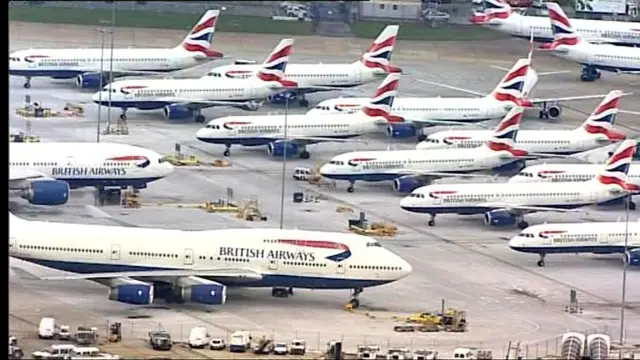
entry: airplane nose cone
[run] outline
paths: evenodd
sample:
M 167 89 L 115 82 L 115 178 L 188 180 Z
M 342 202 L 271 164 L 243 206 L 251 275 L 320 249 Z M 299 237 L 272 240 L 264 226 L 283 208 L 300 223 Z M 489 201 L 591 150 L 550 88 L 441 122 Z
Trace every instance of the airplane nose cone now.
M 524 238 L 519 236 L 516 236 L 509 240 L 508 245 L 511 248 L 515 250 L 519 249 L 524 247 L 525 243 Z
M 413 200 L 412 198 L 407 196 L 408 197 L 404 197 L 400 202 L 400 207 L 405 210 L 411 210 L 413 207 Z
M 167 162 L 164 163 L 165 175 L 169 175 L 170 174 L 174 171 L 174 167 L 171 163 Z
M 332 173 L 332 166 L 329 164 L 325 164 L 320 167 L 319 172 L 322 176 L 328 175 Z
M 402 261 L 402 265 L 401 265 L 403 276 L 404 277 L 405 277 L 412 273 L 413 270 L 412 267 L 407 261 L 403 260 Z
M 416 146 L 415 149 L 420 150 L 427 149 L 428 147 L 428 143 L 424 141 L 420 141 Z
M 209 129 L 205 128 L 200 128 L 196 133 L 196 138 L 200 140 L 206 139 L 208 137 L 209 133 Z

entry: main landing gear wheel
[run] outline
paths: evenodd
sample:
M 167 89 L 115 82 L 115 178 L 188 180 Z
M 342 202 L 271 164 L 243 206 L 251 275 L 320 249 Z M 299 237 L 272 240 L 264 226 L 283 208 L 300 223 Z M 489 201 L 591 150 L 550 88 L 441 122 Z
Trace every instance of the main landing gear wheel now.
M 356 288 L 354 290 L 350 300 L 349 300 L 348 304 L 351 308 L 352 309 L 356 309 L 360 306 L 360 302 L 358 298 L 360 293 L 362 293 L 363 289 L 361 288 Z
M 309 104 L 308 100 L 304 99 L 302 99 L 299 101 L 299 105 L 302 107 L 308 107 L 309 105 Z
M 227 157 L 230 156 L 230 149 L 226 149 L 223 153 L 223 156 Z
M 636 204 L 634 202 L 630 202 L 629 205 L 629 210 L 634 211 L 636 210 Z
M 120 119 L 124 121 L 128 120 L 127 119 L 127 117 L 125 113 L 123 113 L 120 115 Z
M 302 151 L 299 156 L 302 159 L 309 159 L 310 157 L 310 153 L 307 151 Z
M 522 230 L 527 228 L 529 225 L 526 221 L 522 220 L 517 223 L 517 225 L 518 229 Z
M 540 259 L 537 263 L 537 266 L 542 267 L 546 266 L 545 265 L 545 263 L 544 259 L 546 254 L 540 254 Z
M 23 85 L 23 86 L 25 89 L 29 89 L 31 86 L 29 82 L 25 82 Z
M 356 190 L 355 189 L 353 185 L 354 184 L 350 185 L 347 189 L 347 192 L 352 193 Z
M 417 136 L 417 140 L 418 142 L 422 142 L 426 140 L 427 136 L 423 134 Z
M 290 288 L 272 288 L 272 295 L 273 297 L 284 298 L 288 297 L 289 295 L 293 293 L 292 289 Z
M 431 227 L 435 226 L 435 214 L 431 214 L 430 216 L 431 216 L 430 220 L 428 221 L 428 225 Z
M 205 118 L 204 115 L 198 114 L 200 115 L 195 116 L 195 122 L 198 123 L 203 123 L 205 122 Z

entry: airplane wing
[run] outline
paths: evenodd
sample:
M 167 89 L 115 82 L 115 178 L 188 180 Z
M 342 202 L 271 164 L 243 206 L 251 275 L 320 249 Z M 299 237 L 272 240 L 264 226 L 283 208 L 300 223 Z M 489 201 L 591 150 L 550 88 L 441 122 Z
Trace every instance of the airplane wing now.
M 26 187 L 31 180 L 40 179 L 48 179 L 49 177 L 37 171 L 30 169 L 10 169 L 9 180 L 9 189 L 14 190 L 20 189 Z
M 426 177 L 454 177 L 477 178 L 491 178 L 496 177 L 491 175 L 478 173 L 474 174 L 475 173 L 467 173 L 445 172 L 437 172 L 414 170 L 402 170 L 402 172 L 407 174 L 407 176 Z
M 178 99 L 172 98 L 167 102 L 173 102 L 173 104 L 185 106 L 185 107 L 197 110 L 198 109 L 202 109 L 219 106 L 250 106 L 257 105 L 258 108 L 262 106 L 263 101 L 249 101 L 239 102 L 219 100 L 209 100 L 199 99 L 195 100 L 191 99 Z
M 548 102 L 553 102 L 570 101 L 577 100 L 594 99 L 598 99 L 603 98 L 608 94 L 603 94 L 599 95 L 590 95 L 574 96 L 554 98 L 543 98 L 527 99 L 535 105 L 541 105 Z M 629 95 L 628 93 L 624 95 Z
M 621 113 L 633 115 L 640 115 L 640 112 L 630 111 L 622 110 L 618 110 L 619 113 Z
M 335 142 L 350 143 L 354 143 L 367 142 L 367 141 L 356 139 L 348 139 L 328 137 L 299 136 L 287 136 L 286 139 L 287 141 L 291 141 L 302 144 L 310 144 L 320 142 Z M 284 136 L 282 136 L 277 140 L 285 140 Z
M 483 128 L 491 128 L 479 122 L 461 121 L 436 120 L 434 119 L 414 119 L 405 117 L 405 120 L 413 123 L 419 127 L 422 126 L 436 126 L 440 125 L 447 126 L 469 126 L 474 125 Z
M 560 74 L 564 73 L 568 73 L 572 72 L 567 70 L 564 70 L 560 71 L 555 71 L 541 72 L 537 72 L 537 75 L 540 76 L 544 76 Z M 495 65 L 491 65 L 490 67 L 507 72 L 511 70 L 511 69 Z
M 537 160 L 541 158 L 546 158 L 544 159 L 553 158 L 566 159 L 589 163 L 591 163 L 574 155 L 549 154 L 543 153 L 536 153 L 528 152 L 527 155 L 517 157 L 526 160 Z
M 111 272 L 102 273 L 80 274 L 76 274 L 57 276 L 38 276 L 19 268 L 16 274 L 23 276 L 27 275 L 33 278 L 34 277 L 40 280 L 47 280 L 51 281 L 60 280 L 96 280 L 123 277 L 128 277 L 141 279 L 148 278 L 167 278 L 193 276 L 221 279 L 234 279 L 234 281 L 253 281 L 262 279 L 262 274 L 250 270 L 238 268 L 200 269 L 186 270 L 169 270 L 147 271 Z
M 420 79 L 416 79 L 414 80 L 418 82 L 441 87 L 453 90 L 462 92 L 476 96 L 481 97 L 483 97 L 487 95 L 486 93 L 482 93 L 471 90 L 466 89 L 452 86 L 444 84 L 438 83 Z
M 511 204 L 489 203 L 484 203 L 478 205 L 478 206 L 496 209 L 503 209 L 508 211 L 512 213 L 518 213 L 539 212 L 543 211 L 554 212 L 561 212 L 565 213 L 576 212 L 584 212 L 579 209 L 565 209 L 550 207 L 540 206 L 518 205 Z

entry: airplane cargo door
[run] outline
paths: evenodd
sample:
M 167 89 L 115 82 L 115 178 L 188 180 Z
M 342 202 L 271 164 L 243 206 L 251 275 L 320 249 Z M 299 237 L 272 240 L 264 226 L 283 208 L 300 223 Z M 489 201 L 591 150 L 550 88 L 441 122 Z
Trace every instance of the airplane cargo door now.
M 276 259 L 270 259 L 269 262 L 269 270 L 277 270 L 278 268 L 278 263 Z
M 184 265 L 191 265 L 194 263 L 193 254 L 193 250 L 191 249 L 185 249 L 184 254 Z
M 120 246 L 117 244 L 112 244 L 111 247 L 111 254 L 110 256 L 111 260 L 120 260 Z
M 338 262 L 340 263 L 337 263 L 336 272 L 338 274 L 345 274 L 345 266 L 342 262 Z

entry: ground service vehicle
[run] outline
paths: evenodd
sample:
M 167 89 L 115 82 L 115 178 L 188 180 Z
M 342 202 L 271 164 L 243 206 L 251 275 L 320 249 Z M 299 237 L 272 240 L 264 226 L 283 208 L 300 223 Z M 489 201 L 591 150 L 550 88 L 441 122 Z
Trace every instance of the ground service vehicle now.
M 236 331 L 231 334 L 229 345 L 229 352 L 245 352 L 251 348 L 251 341 L 252 339 L 249 331 Z
M 149 340 L 151 345 L 154 350 L 164 350 L 169 351 L 172 347 L 172 342 L 171 337 L 169 333 L 165 331 L 157 331 L 153 332 L 149 332 Z
M 305 340 L 297 339 L 293 339 L 291 343 L 289 353 L 292 355 L 304 355 L 306 351 L 306 342 Z
M 210 337 L 208 331 L 206 327 L 201 326 L 199 327 L 195 327 L 191 329 L 188 342 L 190 348 L 202 348 L 206 347 L 209 342 Z
M 220 338 L 213 338 L 209 343 L 209 349 L 212 350 L 223 350 L 226 348 L 226 344 L 224 340 Z
M 52 339 L 56 337 L 57 333 L 56 323 L 54 318 L 48 317 L 43 317 L 40 322 L 38 330 L 38 337 L 42 339 Z
M 286 342 L 277 342 L 274 344 L 273 353 L 276 355 L 284 355 L 288 354 L 288 347 Z
M 70 326 L 66 325 L 61 325 L 59 329 L 58 339 L 63 340 L 69 340 L 71 337 L 71 331 Z
M 9 353 L 8 358 L 11 359 L 21 359 L 24 355 L 23 351 L 22 350 L 18 345 L 17 338 L 13 336 L 9 336 Z
M 31 355 L 31 359 L 60 359 L 60 360 L 64 359 L 69 358 L 72 351 L 77 348 L 73 345 L 67 344 L 61 344 L 59 345 L 52 345 L 51 347 L 38 351 L 33 352 Z

